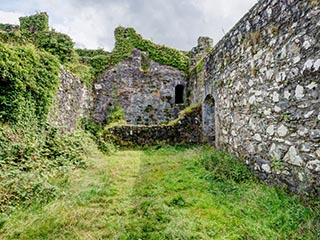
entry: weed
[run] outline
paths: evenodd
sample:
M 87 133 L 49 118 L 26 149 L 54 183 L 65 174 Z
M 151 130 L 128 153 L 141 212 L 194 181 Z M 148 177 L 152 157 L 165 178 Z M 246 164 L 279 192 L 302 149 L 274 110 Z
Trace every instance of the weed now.
M 120 151 L 111 156 L 98 156 L 91 159 L 91 163 L 87 169 L 77 170 L 72 175 L 65 196 L 48 204 L 38 204 L 16 211 L 1 222 L 0 235 L 1 239 L 158 239 L 295 239 L 319 239 L 319 209 L 315 205 L 307 207 L 295 196 L 290 196 L 283 190 L 258 183 L 250 174 L 243 162 L 206 146 L 181 147 L 161 145 L 134 151 Z M 230 172 L 235 169 L 235 173 Z

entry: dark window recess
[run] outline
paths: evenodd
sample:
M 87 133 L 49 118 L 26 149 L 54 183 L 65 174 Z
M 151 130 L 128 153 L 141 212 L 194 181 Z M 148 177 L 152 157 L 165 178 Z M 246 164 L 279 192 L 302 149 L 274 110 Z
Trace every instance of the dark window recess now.
M 175 88 L 175 104 L 183 104 L 184 102 L 184 86 L 182 85 L 177 85 Z

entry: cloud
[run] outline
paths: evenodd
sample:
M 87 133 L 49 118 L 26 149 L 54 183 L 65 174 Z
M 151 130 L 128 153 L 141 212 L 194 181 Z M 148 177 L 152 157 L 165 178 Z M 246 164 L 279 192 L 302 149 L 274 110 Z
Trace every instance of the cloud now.
M 19 17 L 23 15 L 23 14 L 15 12 L 9 12 L 1 11 L 0 9 L 0 23 L 18 24 L 19 24 Z
M 26 0 L 24 1 L 12 0 L 12 4 L 0 5 L 1 10 L 4 5 L 6 10 L 28 13 L 31 11 L 30 5 L 26 6 L 28 2 L 32 4 L 34 11 L 47 11 L 50 17 L 50 25 L 57 30 L 66 33 L 72 37 L 78 46 L 84 46 L 88 48 L 95 48 L 102 47 L 108 50 L 112 50 L 114 43 L 113 30 L 118 26 L 133 27 L 145 38 L 150 39 L 158 44 L 162 44 L 184 50 L 189 50 L 196 45 L 197 39 L 200 35 L 212 37 L 216 43 L 223 36 L 223 32 L 227 32 L 248 10 L 257 0 L 107 0 L 103 1 L 99 0 Z

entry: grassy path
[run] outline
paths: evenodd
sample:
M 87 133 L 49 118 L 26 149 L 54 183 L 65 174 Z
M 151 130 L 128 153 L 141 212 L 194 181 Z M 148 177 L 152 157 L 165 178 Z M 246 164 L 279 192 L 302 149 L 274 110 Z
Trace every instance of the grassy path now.
M 45 206 L 37 205 L 20 210 L 13 214 L 0 231 L 0 239 L 180 239 L 312 239 L 317 236 L 319 215 L 313 213 L 311 209 L 304 207 L 295 199 L 278 190 L 259 184 L 254 181 L 247 181 L 236 185 L 230 182 L 219 182 L 209 181 L 211 175 L 206 170 L 200 160 L 200 153 L 207 151 L 201 148 L 179 148 L 169 147 L 156 150 L 151 148 L 145 151 L 120 151 L 112 156 L 100 156 L 93 159 L 88 169 L 75 171 L 65 191 L 65 196 L 53 201 Z

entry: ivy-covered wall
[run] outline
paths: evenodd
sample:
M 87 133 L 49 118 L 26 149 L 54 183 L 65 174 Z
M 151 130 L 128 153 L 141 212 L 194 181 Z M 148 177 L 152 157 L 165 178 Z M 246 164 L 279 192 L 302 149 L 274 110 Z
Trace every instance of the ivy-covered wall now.
M 58 85 L 59 62 L 55 57 L 48 53 L 37 49 L 32 45 L 20 46 L 12 46 L 0 42 L 0 121 L 5 122 L 12 122 L 23 121 L 25 117 L 36 116 L 40 121 L 44 121 L 50 108 L 51 102 L 56 92 Z
M 170 66 L 178 69 L 183 72 L 187 74 L 189 69 L 189 57 L 184 52 L 165 46 L 158 45 L 154 43 L 149 40 L 144 39 L 132 28 L 117 27 L 114 32 L 115 40 L 115 47 L 111 53 L 106 52 L 100 49 L 96 50 L 85 50 L 79 49 L 77 51 L 82 58 L 83 62 L 88 64 L 92 66 L 98 70 L 97 72 L 105 70 L 106 66 L 113 66 L 120 62 L 124 61 L 131 57 L 131 54 L 134 49 L 138 49 L 146 53 L 148 58 L 160 64 Z
M 33 33 L 41 31 L 48 31 L 49 29 L 49 18 L 46 12 L 40 12 L 42 13 L 38 13 L 31 16 L 20 17 L 19 20 L 20 24 L 20 28 L 21 32 L 26 33 Z

